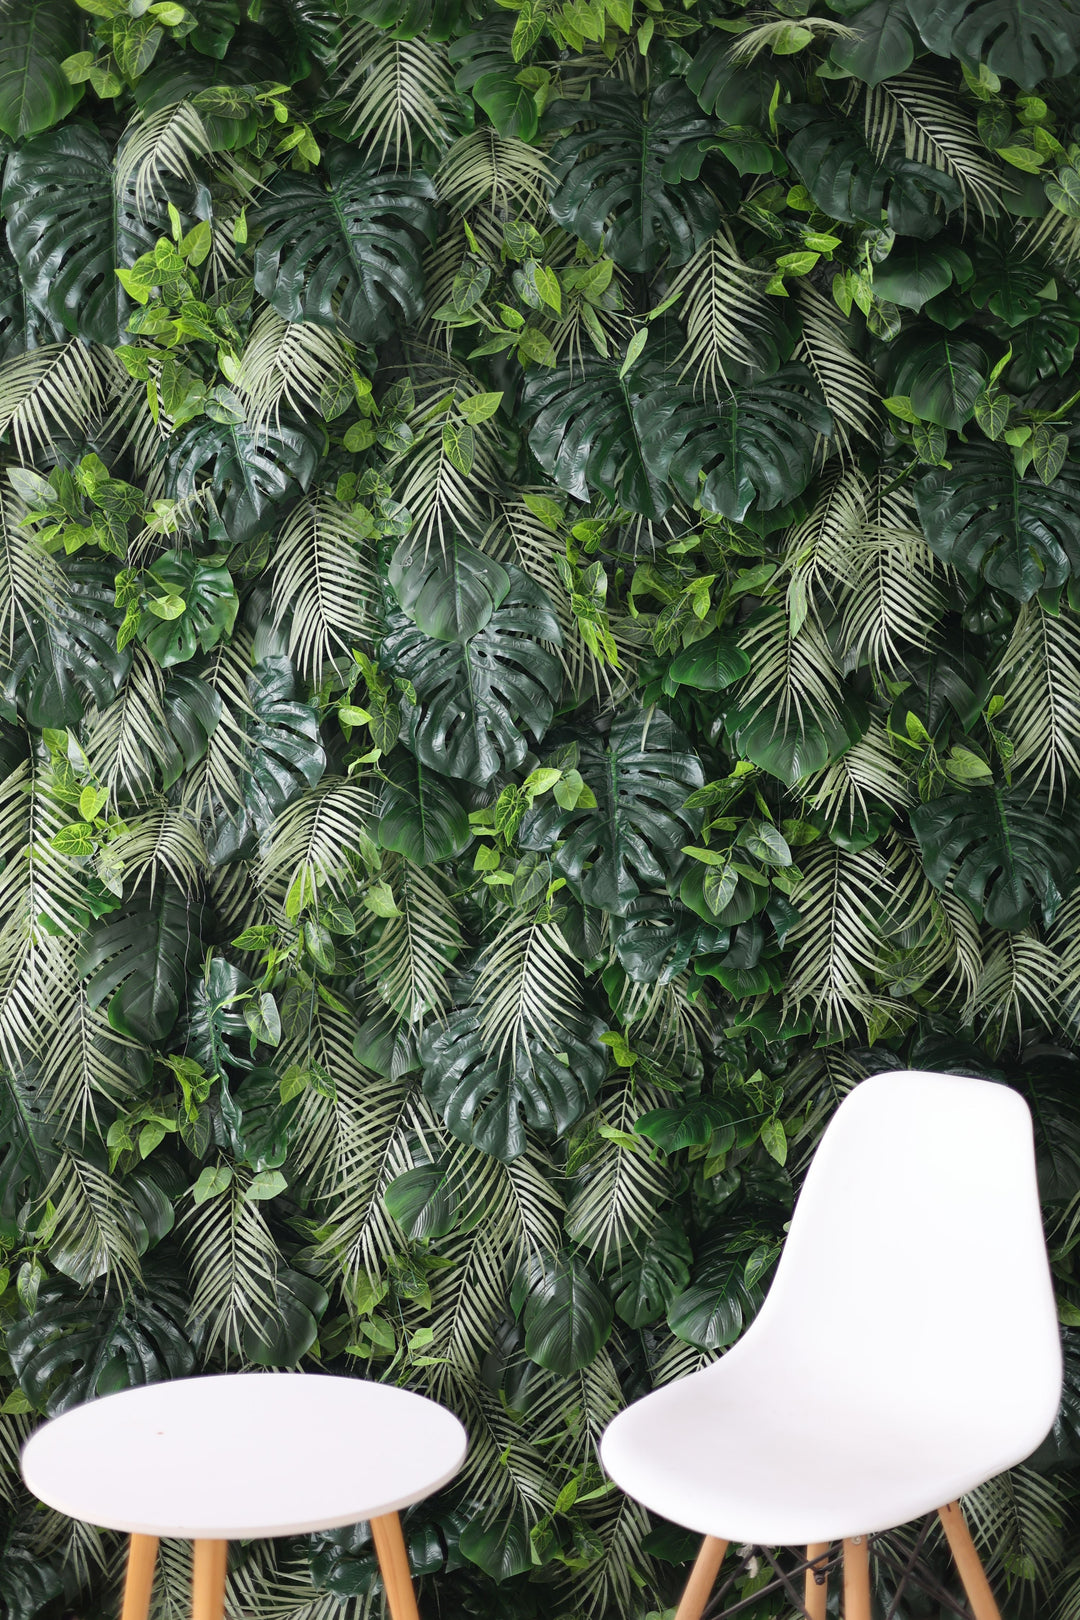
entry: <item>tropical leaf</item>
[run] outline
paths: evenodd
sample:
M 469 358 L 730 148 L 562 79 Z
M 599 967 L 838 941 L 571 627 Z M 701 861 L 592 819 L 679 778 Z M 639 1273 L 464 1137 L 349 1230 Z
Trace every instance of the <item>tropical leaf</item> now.
M 715 128 L 699 111 L 692 96 L 676 78 L 661 83 L 644 108 L 628 85 L 615 79 L 594 84 L 588 103 L 557 103 L 547 110 L 548 127 L 559 129 L 587 125 L 576 133 L 561 136 L 550 152 L 557 186 L 550 203 L 554 219 L 596 251 L 604 238 L 608 252 L 619 265 L 634 271 L 652 270 L 664 259 L 676 266 L 686 262 L 720 224 L 720 206 L 700 178 L 705 143 Z
M 1046 787 L 1050 795 L 1067 793 L 1069 780 L 1080 771 L 1080 682 L 1080 631 L 1073 616 L 1066 609 L 1053 616 L 1034 598 L 1022 607 L 995 674 L 994 688 L 1005 682 L 1009 733 L 1014 746 L 1013 770 L 1036 790 Z
M 167 229 L 167 217 L 160 203 L 145 202 L 145 216 L 136 208 L 133 191 L 119 185 L 113 154 L 103 134 L 87 124 L 67 125 L 36 137 L 12 155 L 5 168 L 1 205 L 7 221 L 10 246 L 31 302 L 87 343 L 120 344 L 133 305 L 115 273 L 116 267 L 129 268 Z
M 952 888 L 978 920 L 1003 929 L 1026 928 L 1037 905 L 1044 924 L 1049 925 L 1071 885 L 1080 849 L 1078 834 L 1070 820 L 1055 819 L 1052 834 L 1044 800 L 1019 789 L 1005 790 L 995 787 L 975 790 L 969 794 L 949 794 L 919 806 L 910 816 L 929 880 L 940 889 L 951 879 Z
M 1078 61 L 1078 49 L 1072 24 L 1076 14 L 1071 0 L 1061 6 L 1046 0 L 1020 6 L 1016 0 L 966 0 L 960 4 L 942 4 L 940 0 L 910 0 L 908 9 L 927 47 L 939 55 L 954 53 L 965 61 L 984 60 L 991 70 L 1014 80 L 1024 89 L 1031 89 L 1040 79 L 1068 74 Z
M 420 39 L 394 39 L 364 19 L 355 22 L 343 41 L 338 67 L 343 74 L 338 93 L 351 97 L 343 122 L 351 137 L 378 151 L 378 162 L 385 163 L 393 147 L 394 162 L 412 167 L 414 137 L 439 147 L 449 143 L 453 90 L 444 49 Z
M 119 912 L 94 924 L 88 934 L 80 965 L 87 982 L 88 1004 L 94 1009 L 109 997 L 109 1021 L 119 1032 L 150 1043 L 166 1037 L 177 1019 L 190 968 L 202 953 L 202 910 L 190 901 L 167 878 L 158 882 L 151 891 L 137 894 Z
M 296 500 L 309 486 L 325 445 L 325 429 L 286 413 L 256 429 L 244 423 L 200 419 L 184 432 L 168 457 L 165 469 L 166 490 L 181 501 L 208 487 L 218 505 L 222 523 L 234 545 L 247 542 L 276 523 L 283 506 Z
M 326 661 L 371 641 L 375 579 L 363 553 L 363 527 L 356 514 L 324 494 L 301 498 L 282 529 L 275 546 L 272 603 L 276 622 L 288 621 L 288 655 L 305 675 L 317 680 Z
M 1049 483 L 1018 476 L 1012 456 L 993 445 L 969 444 L 953 452 L 951 469 L 933 468 L 915 484 L 914 496 L 923 530 L 935 554 L 970 577 L 980 574 L 993 586 L 1024 602 L 1046 586 L 1060 585 L 1070 571 L 1080 568 L 1080 525 L 1077 482 L 1069 469 L 1064 469 Z
M 423 287 L 420 244 L 434 235 L 433 188 L 425 176 L 407 176 L 380 169 L 344 146 L 331 148 L 327 158 L 327 185 L 310 176 L 279 173 L 261 199 L 255 222 L 261 233 L 255 261 L 255 286 L 287 321 L 307 320 L 321 326 L 343 329 L 355 342 L 371 342 L 388 336 L 398 320 L 414 321 L 420 313 Z
M 114 595 L 110 573 L 95 563 L 71 563 L 59 600 L 48 602 L 45 617 L 28 613 L 16 637 L 8 666 L 3 673 L 4 699 L 34 726 L 64 727 L 78 723 L 88 700 L 103 708 L 116 696 L 132 664 L 131 651 L 117 651 Z
M 558 660 L 541 642 L 559 644 L 560 629 L 544 593 L 526 576 L 513 569 L 508 594 L 484 627 L 466 642 L 438 641 L 426 636 L 397 609 L 388 612 L 384 656 L 393 674 L 411 685 L 416 701 L 407 696 L 403 704 L 409 746 L 423 766 L 482 786 L 501 769 L 518 766 L 528 749 L 520 726 L 525 725 L 539 742 L 550 725 L 562 677 Z
M 69 81 L 61 63 L 78 49 L 80 32 L 77 17 L 62 0 L 19 0 L 8 9 L 4 22 L 4 39 L 0 51 L 0 130 L 16 143 L 57 123 L 69 113 L 81 98 L 81 88 Z
M 941 212 L 958 208 L 963 201 L 960 187 L 950 174 L 906 156 L 894 148 L 880 155 L 871 150 L 857 126 L 832 112 L 803 105 L 784 110 L 785 123 L 795 131 L 787 147 L 789 158 L 817 204 L 832 220 L 877 224 L 884 210 L 891 229 L 920 240 L 935 236 L 942 226 Z
M 697 814 L 684 808 L 686 797 L 703 783 L 701 764 L 664 712 L 630 708 L 615 717 L 605 742 L 589 737 L 581 744 L 578 767 L 597 800 L 593 807 L 562 811 L 557 807 L 531 810 L 523 822 L 518 838 L 525 849 L 556 850 L 555 864 L 584 903 L 622 915 L 644 889 L 673 885 L 686 862 L 681 849 L 695 838 L 700 822 Z

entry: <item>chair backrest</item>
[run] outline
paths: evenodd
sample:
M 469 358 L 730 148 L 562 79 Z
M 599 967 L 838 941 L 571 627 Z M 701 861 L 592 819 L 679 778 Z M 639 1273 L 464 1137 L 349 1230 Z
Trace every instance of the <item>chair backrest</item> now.
M 818 1391 L 830 1379 L 846 1411 L 872 1413 L 887 1399 L 894 1416 L 940 1414 L 942 1422 L 992 1433 L 1004 1468 L 1033 1450 L 1053 1423 L 1062 1384 L 1060 1339 L 1038 1199 L 1030 1112 L 1020 1094 L 1002 1084 L 948 1075 L 904 1070 L 864 1080 L 845 1098 L 824 1134 L 804 1183 L 777 1272 L 760 1315 L 732 1354 L 765 1355 L 792 1376 L 803 1370 Z

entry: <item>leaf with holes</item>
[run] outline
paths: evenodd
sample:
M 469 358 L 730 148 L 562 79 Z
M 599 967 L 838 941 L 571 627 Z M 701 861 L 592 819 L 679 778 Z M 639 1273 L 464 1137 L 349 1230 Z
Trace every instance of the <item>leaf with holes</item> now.
M 87 999 L 93 1008 L 109 998 L 109 1022 L 122 1033 L 149 1043 L 163 1039 L 172 1030 L 180 1010 L 189 971 L 202 954 L 203 911 L 199 905 L 188 901 L 169 879 L 159 874 L 152 893 L 141 891 L 129 898 L 120 910 L 92 924 L 80 956 L 80 972 L 87 981 Z
M 423 291 L 422 251 L 435 235 L 434 187 L 426 176 L 384 170 L 353 149 L 335 143 L 325 156 L 325 177 L 279 171 L 262 194 L 250 224 L 261 233 L 255 256 L 255 287 L 287 321 L 305 320 L 336 329 L 340 326 L 357 342 L 378 342 L 390 336 L 401 322 L 414 322 L 421 314 Z
M 527 743 L 523 726 L 540 742 L 551 722 L 563 675 L 558 659 L 542 642 L 558 644 L 562 635 L 547 595 L 529 576 L 511 566 L 509 591 L 483 628 L 465 642 L 433 640 L 395 608 L 388 613 L 383 658 L 394 675 L 412 684 L 417 702 L 403 701 L 410 747 L 424 766 L 481 786 L 502 769 L 514 769 L 526 757 Z
M 623 916 L 644 889 L 673 886 L 686 862 L 681 847 L 696 838 L 700 828 L 700 813 L 683 808 L 685 799 L 704 782 L 702 765 L 686 740 L 663 711 L 631 708 L 616 716 L 606 740 L 588 736 L 581 744 L 578 769 L 595 796 L 595 807 L 566 811 L 548 802 L 526 814 L 518 833 L 523 848 L 546 851 L 556 848 L 555 864 L 582 902 Z
M 1080 851 L 1080 831 L 1073 816 L 1049 815 L 1045 797 L 1019 789 L 1004 790 L 994 787 L 930 800 L 913 810 L 911 820 L 929 880 L 940 890 L 949 884 L 977 920 L 998 928 L 1015 930 L 1027 927 L 1036 909 L 1047 927 L 1072 886 Z
M 527 1127 L 552 1138 L 564 1135 L 591 1106 L 606 1071 L 606 1050 L 597 1039 L 603 1028 L 600 1020 L 581 1020 L 576 1027 L 552 1030 L 550 1047 L 535 1036 L 500 1053 L 491 1052 L 476 1011 L 470 1007 L 452 1015 L 445 1024 L 429 1024 L 422 1037 L 420 1051 L 424 1067 L 424 1094 L 456 1138 L 507 1163 L 519 1157 L 527 1147 Z

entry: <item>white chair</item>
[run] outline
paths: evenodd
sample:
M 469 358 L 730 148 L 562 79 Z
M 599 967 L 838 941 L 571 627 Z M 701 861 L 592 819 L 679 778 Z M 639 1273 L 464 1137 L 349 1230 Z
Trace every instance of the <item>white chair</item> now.
M 639 1399 L 612 1422 L 600 1443 L 604 1468 L 621 1487 L 651 1510 L 706 1537 L 677 1611 L 677 1620 L 699 1620 L 729 1543 L 806 1546 L 808 1560 L 823 1558 L 832 1542 L 843 1541 L 846 1620 L 870 1620 L 867 1536 L 938 1510 L 976 1620 L 998 1620 L 998 1611 L 956 1498 L 1031 1454 L 1053 1424 L 1063 1383 L 1060 1340 L 1038 1201 L 1030 1114 L 1020 1094 L 1000 1084 L 908 1070 L 871 1077 L 846 1096 L 824 1134 L 804 1183 L 772 1286 L 757 1317 L 741 1340 L 714 1365 Z M 826 1587 L 807 1571 L 805 1607 L 813 1620 L 825 1620 Z
M 79 1405 L 36 1430 L 23 1450 L 22 1469 L 28 1488 L 69 1517 L 132 1533 L 121 1620 L 147 1620 L 159 1536 L 194 1540 L 193 1620 L 223 1620 L 228 1540 L 299 1534 L 369 1520 L 392 1620 L 419 1620 L 398 1510 L 431 1494 L 458 1472 L 468 1441 L 459 1420 L 436 1403 L 395 1387 L 359 1379 L 283 1373 L 216 1375 L 143 1386 Z

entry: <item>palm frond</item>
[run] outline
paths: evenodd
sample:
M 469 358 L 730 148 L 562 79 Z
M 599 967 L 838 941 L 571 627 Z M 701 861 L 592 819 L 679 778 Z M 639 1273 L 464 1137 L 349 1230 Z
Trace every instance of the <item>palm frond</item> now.
M 320 896 L 343 899 L 354 889 L 356 872 L 361 868 L 360 851 L 371 836 L 368 830 L 374 807 L 373 794 L 359 782 L 329 776 L 297 798 L 275 822 L 257 867 L 258 880 L 273 897 L 283 900 L 292 890 L 299 906 L 319 903 Z
M 875 716 L 863 737 L 831 764 L 806 778 L 801 787 L 813 808 L 824 811 L 829 827 L 836 826 L 845 817 L 849 823 L 867 815 L 876 799 L 898 810 L 910 807 L 913 797 L 910 782 L 891 745 L 885 724 Z
M 689 1000 L 690 974 L 682 973 L 665 982 L 637 983 L 627 979 L 622 987 L 614 1010 L 620 1021 L 631 1032 L 635 1047 L 644 1051 L 662 1068 L 669 1068 L 677 1073 L 694 1066 L 700 1059 L 700 1042 L 709 1035 L 709 1017 L 703 1006 Z
M 673 278 L 667 296 L 683 300 L 681 315 L 687 338 L 680 356 L 686 371 L 693 371 L 695 389 L 719 400 L 732 392 L 724 368 L 725 362 L 751 367 L 761 364 L 760 337 L 768 331 L 768 309 L 763 291 L 767 276 L 743 262 L 728 231 L 722 228 L 709 238 Z
M 33 1417 L 28 1414 L 0 1413 L 0 1500 L 7 1506 L 14 1505 L 22 1488 L 20 1460 L 22 1450 L 36 1424 Z
M 809 283 L 800 281 L 798 289 L 800 320 L 800 337 L 794 358 L 803 362 L 817 381 L 834 421 L 834 437 L 846 460 L 853 456 L 850 433 L 872 442 L 877 437 L 879 392 L 873 372 L 850 348 L 834 307 Z
M 658 1208 L 668 1201 L 671 1189 L 670 1175 L 665 1165 L 653 1155 L 643 1137 L 635 1148 L 624 1144 L 627 1136 L 633 1137 L 634 1123 L 644 1112 L 663 1105 L 663 1095 L 651 1086 L 636 1082 L 629 1070 L 621 1071 L 607 1083 L 595 1116 L 589 1123 L 593 1131 L 592 1148 L 585 1168 L 576 1177 L 577 1186 L 566 1219 L 567 1236 L 598 1258 L 602 1269 L 627 1250 L 635 1250 L 640 1236 L 651 1227 Z M 622 1134 L 617 1138 L 599 1135 L 602 1125 Z
M 957 97 L 951 87 L 927 73 L 913 69 L 865 89 L 864 122 L 868 144 L 880 155 L 890 145 L 900 121 L 906 156 L 949 175 L 961 187 L 966 205 L 973 204 L 984 221 L 999 216 L 1003 194 L 1011 190 L 1004 169 L 989 153 L 963 100 Z
M 751 62 L 766 49 L 771 50 L 784 37 L 788 27 L 788 20 L 781 15 L 752 27 L 739 37 L 729 50 L 731 62 L 742 63 Z M 842 40 L 854 37 L 854 30 L 834 20 L 815 16 L 805 19 L 805 26 L 823 40 Z
M 927 650 L 936 642 L 939 623 L 947 607 L 942 568 L 927 545 L 912 509 L 898 491 L 871 508 L 871 520 L 849 546 L 849 577 L 844 595 L 841 640 L 844 649 L 861 664 L 868 664 L 876 676 L 904 677 L 906 656 L 914 651 Z
M 342 42 L 338 70 L 346 72 L 337 94 L 353 96 L 342 118 L 351 138 L 378 152 L 381 162 L 392 152 L 395 166 L 401 167 L 404 148 L 405 166 L 412 168 L 414 136 L 441 148 L 449 143 L 451 136 L 448 118 L 456 100 L 445 47 L 418 39 L 395 39 L 365 19 L 353 23 Z
M 491 126 L 484 126 L 458 139 L 447 153 L 434 177 L 440 198 L 465 214 L 483 205 L 493 214 L 500 212 L 509 217 L 545 215 L 550 181 L 550 170 L 546 156 L 541 150 L 513 137 L 501 137 Z
M 117 160 L 114 184 L 118 197 L 130 191 L 137 212 L 145 218 L 161 196 L 168 192 L 170 180 L 193 186 L 198 180 L 196 163 L 210 154 L 211 144 L 200 115 L 188 101 L 182 100 L 161 107 L 147 115 L 138 109 L 130 120 L 121 139 Z
M 599 1541 L 601 1552 L 567 1582 L 568 1594 L 576 1612 L 597 1615 L 608 1613 L 627 1614 L 641 1601 L 642 1585 L 646 1590 L 655 1585 L 656 1575 L 652 1559 L 642 1551 L 641 1543 L 652 1527 L 649 1515 L 641 1505 L 619 1490 L 598 1502 L 587 1516 L 590 1531 Z
M 229 1575 L 225 1613 L 248 1620 L 367 1620 L 381 1609 L 379 1588 L 375 1585 L 363 1595 L 345 1597 L 316 1585 L 310 1567 L 310 1544 L 269 1541 L 246 1546 L 243 1564 Z M 178 1602 L 159 1620 L 186 1620 L 191 1608 L 190 1559 L 178 1571 L 176 1583 Z
M 111 852 L 123 863 L 124 881 L 134 887 L 148 876 L 151 894 L 160 873 L 166 873 L 183 893 L 192 896 L 200 890 L 206 863 L 206 852 L 195 821 L 189 811 L 160 802 L 128 822 L 124 831 L 112 841 Z
M 872 493 L 869 481 L 858 467 L 835 462 L 825 469 L 814 507 L 806 518 L 792 527 L 783 539 L 783 566 L 790 576 L 786 599 L 789 620 L 798 625 L 811 612 L 822 626 L 834 619 L 842 592 L 852 582 L 851 555 L 855 538 L 868 524 Z
M 326 494 L 303 498 L 290 514 L 277 540 L 271 598 L 275 623 L 288 622 L 289 655 L 312 681 L 318 683 L 324 663 L 342 653 L 348 658 L 354 646 L 371 644 L 377 586 L 361 529 L 349 509 Z
M 1001 722 L 1014 745 L 1012 767 L 1019 779 L 1036 789 L 1046 784 L 1049 792 L 1065 798 L 1070 777 L 1080 773 L 1080 623 L 1067 607 L 1052 615 L 1034 598 L 1021 606 L 1007 645 L 991 679 L 995 690 L 1005 690 L 1006 706 Z
M 34 619 L 62 615 L 68 592 L 67 580 L 54 558 L 45 552 L 22 522 L 26 507 L 4 478 L 0 483 L 0 636 L 0 648 L 5 659 L 10 657 L 14 639 L 20 628 L 34 632 Z
M 984 966 L 972 996 L 971 1014 L 978 1019 L 985 1039 L 994 1039 L 994 1049 L 1000 1051 L 1010 1037 L 1020 1035 L 1028 1024 L 1045 1027 L 1052 1022 L 1058 998 L 1057 986 L 1061 977 L 1061 964 L 1055 952 L 1030 930 L 1012 932 L 994 931 L 986 950 Z
M 413 516 L 412 540 L 427 547 L 434 541 L 445 551 L 448 535 L 462 532 L 480 537 L 488 527 L 495 512 L 495 497 L 502 481 L 497 452 L 501 433 L 495 416 L 474 428 L 475 451 L 472 467 L 466 476 L 449 456 L 443 430 L 455 404 L 480 391 L 476 382 L 454 363 L 442 361 L 430 386 L 417 391 L 417 403 L 408 421 L 416 436 L 408 450 L 393 464 L 391 471 L 396 474 L 395 496 Z
M 791 896 L 801 918 L 785 942 L 796 948 L 785 986 L 785 1005 L 793 1010 L 808 1006 L 820 1028 L 834 1035 L 855 1033 L 859 1021 L 891 1020 L 897 1006 L 876 987 L 886 940 L 902 926 L 906 932 L 924 925 L 930 902 L 930 890 L 920 865 L 896 840 L 886 854 L 878 845 L 853 854 L 830 842 L 814 846 L 802 864 L 803 879 Z
M 250 770 L 245 744 L 244 724 L 253 717 L 246 683 L 252 667 L 252 645 L 250 636 L 241 631 L 212 651 L 200 677 L 209 685 L 220 705 L 220 717 L 201 759 L 185 775 L 181 790 L 182 804 L 191 810 L 200 824 L 205 820 L 213 824 L 218 818 L 229 815 L 243 803 L 245 786 Z
M 75 337 L 64 343 L 50 344 L 28 351 L 0 365 L 0 435 L 10 434 L 18 457 L 23 462 L 33 462 L 36 451 L 51 449 L 55 438 L 79 438 L 105 413 L 113 386 L 125 376 L 111 350 L 99 345 L 87 346 Z
M 182 1222 L 181 1235 L 189 1256 L 193 1289 L 191 1320 L 205 1325 L 207 1352 L 220 1345 L 226 1359 L 241 1358 L 245 1329 L 258 1333 L 275 1310 L 279 1251 L 259 1202 L 245 1196 L 251 1175 L 238 1167 L 225 1191 L 193 1208 Z
M 449 884 L 436 868 L 419 868 L 404 860 L 384 866 L 383 875 L 393 888 L 399 914 L 386 919 L 368 951 L 365 965 L 368 981 L 374 984 L 378 994 L 407 1024 L 419 1024 L 428 1013 L 442 1014 L 450 1002 L 445 978 L 463 945 Z
M 82 1137 L 97 1126 L 98 1101 L 114 1106 L 132 1095 L 137 1090 L 138 1061 L 130 1062 L 127 1055 L 139 1052 L 137 1044 L 111 1029 L 105 1008 L 90 1008 L 78 970 L 76 949 L 66 942 L 59 948 L 53 1007 L 53 1029 L 41 1052 L 38 1083 L 49 1115 L 57 1121 L 61 1133 L 77 1132 Z M 60 991 L 60 952 L 67 974 Z
M 775 608 L 761 616 L 744 631 L 739 643 L 751 660 L 751 671 L 740 690 L 740 702 L 752 718 L 767 707 L 774 713 L 777 731 L 805 730 L 819 715 L 837 716 L 841 679 L 827 641 L 813 619 L 808 617 L 794 632 L 788 612 Z
M 250 428 L 257 440 L 271 424 L 278 424 L 282 405 L 304 418 L 330 417 L 349 377 L 350 346 L 334 332 L 310 322 L 286 321 L 269 305 L 257 315 L 243 352 L 234 385 L 247 405 Z

